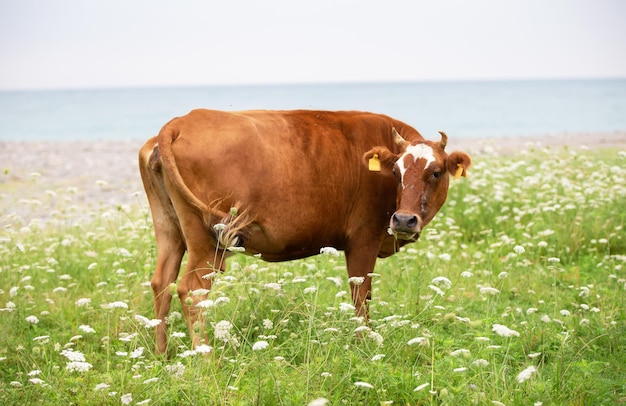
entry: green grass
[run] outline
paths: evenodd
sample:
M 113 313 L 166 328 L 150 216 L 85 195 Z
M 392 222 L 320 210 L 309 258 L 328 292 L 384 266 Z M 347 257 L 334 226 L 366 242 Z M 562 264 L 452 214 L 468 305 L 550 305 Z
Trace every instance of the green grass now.
M 239 255 L 229 260 L 230 271 L 219 276 L 209 298 L 219 303 L 207 310 L 211 353 L 193 354 L 182 317 L 180 303 L 174 299 L 168 328 L 172 350 L 170 360 L 154 355 L 154 332 L 135 318 L 136 314 L 153 319 L 150 280 L 156 253 L 147 206 L 125 208 L 98 206 L 80 214 L 77 209 L 55 212 L 47 223 L 21 220 L 28 215 L 28 201 L 18 215 L 0 214 L 0 404 L 143 404 L 176 405 L 222 404 L 301 405 L 323 397 L 330 404 L 479 404 L 608 405 L 626 402 L 626 268 L 626 154 L 613 150 L 565 150 L 533 150 L 507 157 L 476 157 L 469 178 L 453 182 L 447 203 L 416 244 L 377 264 L 369 328 L 353 319 L 344 258 L 322 255 L 299 261 L 271 264 Z M 92 366 L 83 372 L 68 370 L 68 350 Z M 214 337 L 215 324 L 232 323 L 227 338 Z M 493 325 L 502 325 L 513 331 L 509 337 L 498 334 Z M 266 349 L 252 350 L 254 343 L 267 341 Z M 535 367 L 521 383 L 520 372 Z M 38 210 L 51 199 L 44 196 Z M 53 198 L 62 199 L 63 190 Z

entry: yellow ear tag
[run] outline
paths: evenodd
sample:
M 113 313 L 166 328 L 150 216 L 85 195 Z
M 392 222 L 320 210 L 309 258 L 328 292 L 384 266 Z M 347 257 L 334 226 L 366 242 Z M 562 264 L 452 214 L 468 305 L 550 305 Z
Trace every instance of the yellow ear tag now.
M 381 165 L 380 161 L 378 157 L 378 154 L 374 154 L 372 158 L 369 159 L 368 163 L 368 167 L 370 171 L 381 171 Z
M 454 179 L 458 179 L 462 175 L 463 171 L 463 168 L 462 164 L 457 164 L 457 169 L 454 175 Z

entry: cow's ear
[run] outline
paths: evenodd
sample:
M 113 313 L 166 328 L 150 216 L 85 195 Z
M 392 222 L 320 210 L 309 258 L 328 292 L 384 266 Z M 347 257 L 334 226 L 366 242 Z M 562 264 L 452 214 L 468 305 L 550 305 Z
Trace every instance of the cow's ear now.
M 385 147 L 374 147 L 363 155 L 363 161 L 365 165 L 369 168 L 369 170 L 374 172 L 391 173 L 396 162 L 399 157 L 400 156 L 393 153 Z
M 467 177 L 467 170 L 471 165 L 471 158 L 467 154 L 463 152 L 455 151 L 448 155 L 447 164 L 449 172 L 453 175 L 455 179 L 459 178 L 460 176 Z

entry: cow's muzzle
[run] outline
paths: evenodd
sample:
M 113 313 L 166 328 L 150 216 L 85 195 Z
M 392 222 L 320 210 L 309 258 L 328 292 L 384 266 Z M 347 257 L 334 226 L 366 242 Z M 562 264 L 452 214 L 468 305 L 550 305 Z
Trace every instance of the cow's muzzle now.
M 398 239 L 407 240 L 416 240 L 419 236 L 421 232 L 421 225 L 422 221 L 418 215 L 412 213 L 396 212 L 392 216 L 390 222 L 390 228 L 392 232 Z

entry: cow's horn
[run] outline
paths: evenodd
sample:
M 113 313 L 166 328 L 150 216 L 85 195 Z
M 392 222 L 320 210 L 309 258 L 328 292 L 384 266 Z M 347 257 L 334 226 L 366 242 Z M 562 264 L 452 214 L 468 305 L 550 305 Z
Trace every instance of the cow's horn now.
M 392 128 L 392 135 L 393 133 L 395 143 L 400 146 L 403 147 L 407 144 L 407 142 L 397 131 L 394 126 L 394 128 Z
M 442 149 L 446 149 L 444 148 L 446 147 L 448 138 L 445 132 L 443 131 L 439 131 L 440 135 L 441 133 L 441 138 L 440 142 L 439 142 Z

